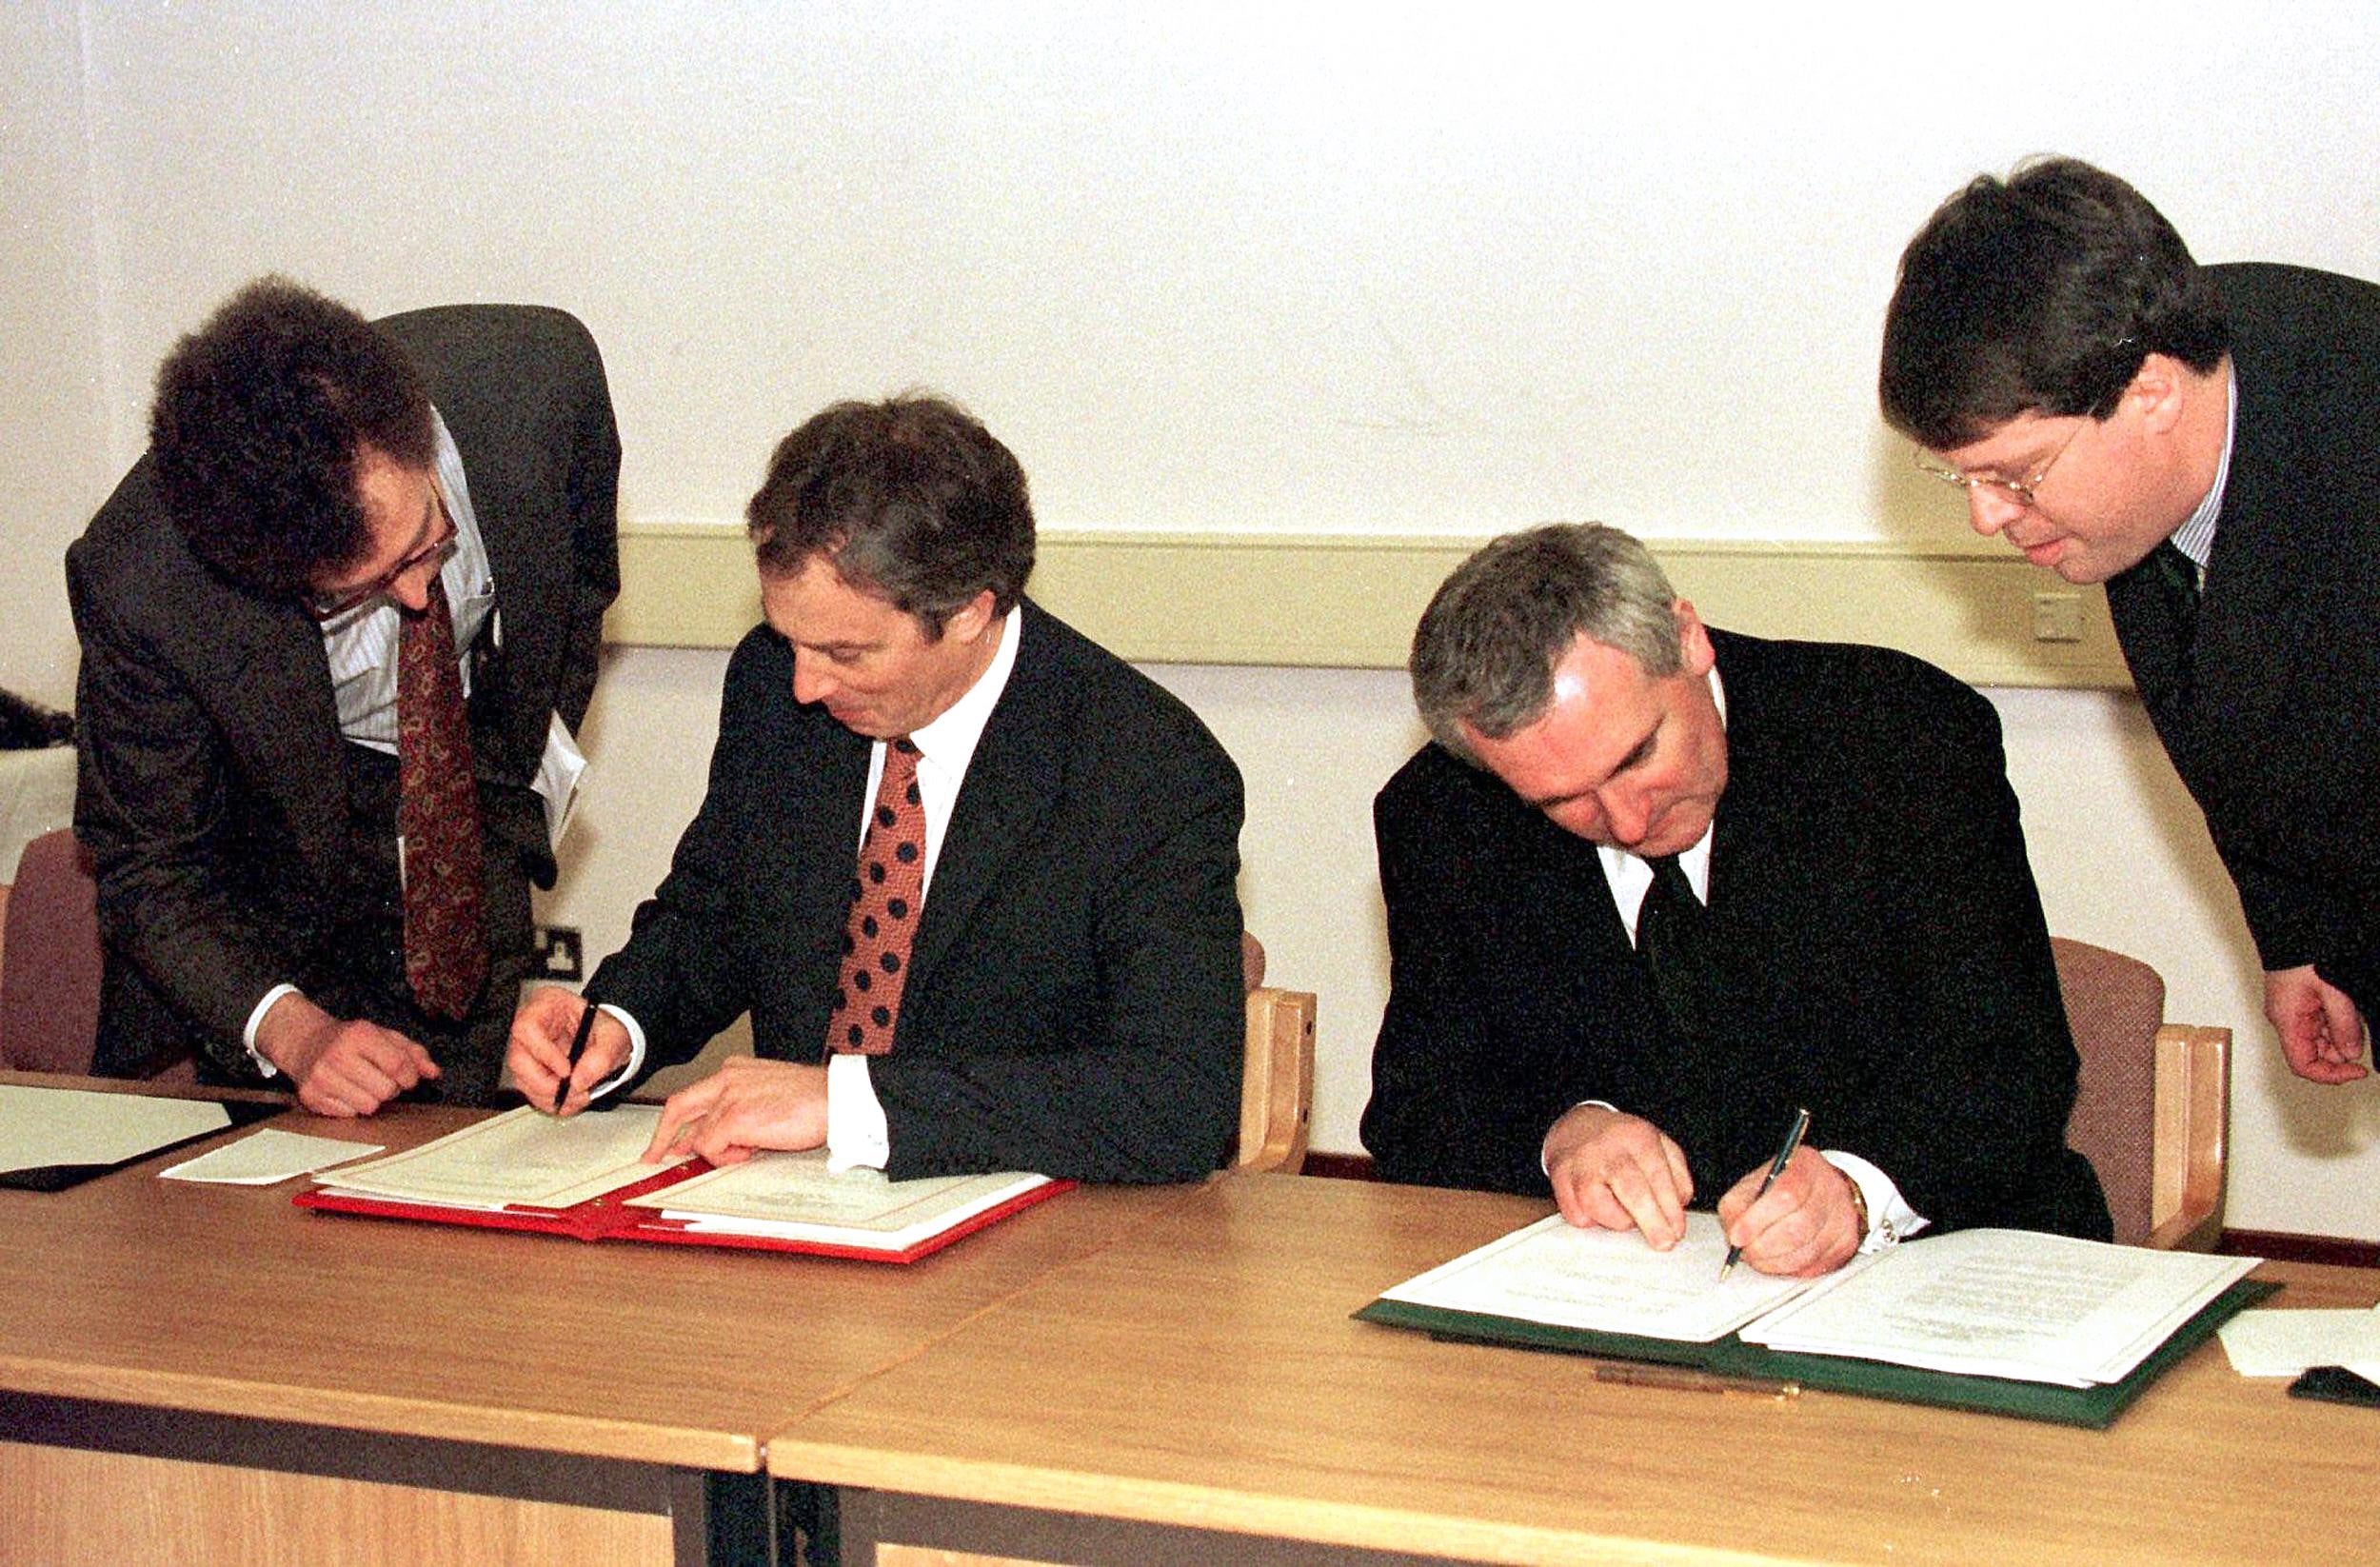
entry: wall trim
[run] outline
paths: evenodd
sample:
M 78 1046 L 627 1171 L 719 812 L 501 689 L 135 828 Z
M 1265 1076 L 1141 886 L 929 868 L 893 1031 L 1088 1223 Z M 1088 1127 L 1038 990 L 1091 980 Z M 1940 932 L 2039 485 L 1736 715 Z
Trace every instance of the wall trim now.
M 1478 538 L 1270 534 L 1043 531 L 1031 590 L 1038 601 L 1103 645 L 1135 662 L 1368 668 L 1401 668 L 1412 627 L 1440 580 L 1483 540 Z M 1874 643 L 1910 650 L 1979 685 L 2129 688 L 2101 590 L 2073 587 L 2006 552 L 1865 542 L 1770 543 L 1661 539 L 1650 541 L 1678 589 L 1711 624 L 1759 635 Z M 607 640 L 625 645 L 730 647 L 760 617 L 749 546 L 739 527 L 709 522 L 645 521 L 622 528 L 623 592 L 606 622 Z M 2066 622 L 2073 640 L 2036 640 L 2040 622 Z

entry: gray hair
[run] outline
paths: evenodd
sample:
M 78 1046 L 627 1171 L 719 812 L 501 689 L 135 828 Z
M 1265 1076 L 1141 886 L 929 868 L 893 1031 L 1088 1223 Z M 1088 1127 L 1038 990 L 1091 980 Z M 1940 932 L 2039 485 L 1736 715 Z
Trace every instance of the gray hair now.
M 1675 675 L 1683 665 L 1673 587 L 1648 550 L 1632 536 L 1604 525 L 1551 525 L 1497 538 L 1466 560 L 1440 586 L 1418 625 L 1408 664 L 1418 710 L 1436 741 L 1476 766 L 1464 727 L 1491 739 L 1503 739 L 1541 717 L 1552 701 L 1554 668 L 1581 637 L 1628 654 L 1650 678 Z

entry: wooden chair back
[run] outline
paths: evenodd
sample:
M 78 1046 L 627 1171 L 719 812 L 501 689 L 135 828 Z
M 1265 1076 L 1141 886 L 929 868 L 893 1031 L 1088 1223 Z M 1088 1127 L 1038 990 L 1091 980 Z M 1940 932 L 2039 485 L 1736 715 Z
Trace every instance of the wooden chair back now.
M 1307 1151 L 1314 1085 L 1316 994 L 1264 986 L 1264 952 L 1257 937 L 1242 932 L 1243 981 L 1246 988 L 1246 1027 L 1240 1131 L 1236 1168 L 1295 1174 L 1302 1165 Z

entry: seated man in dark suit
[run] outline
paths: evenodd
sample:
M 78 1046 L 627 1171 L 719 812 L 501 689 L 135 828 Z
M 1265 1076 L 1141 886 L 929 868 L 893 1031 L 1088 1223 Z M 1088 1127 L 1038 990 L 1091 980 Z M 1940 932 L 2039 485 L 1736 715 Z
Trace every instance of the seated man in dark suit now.
M 707 796 L 625 948 L 602 964 L 588 987 L 603 1002 L 580 1064 L 567 1068 L 581 999 L 558 988 L 535 991 L 514 1025 L 510 1070 L 533 1103 L 547 1104 L 568 1072 L 568 1109 L 610 1080 L 686 1059 L 747 1009 L 758 1052 L 671 1098 L 656 1138 L 719 1160 L 824 1144 L 837 1163 L 881 1167 L 896 1178 L 1014 1167 L 1104 1182 L 1192 1180 L 1217 1168 L 1235 1130 L 1244 1024 L 1236 880 L 1242 787 L 1232 761 L 1181 703 L 1022 597 L 1036 541 L 1025 479 L 1014 456 L 972 417 L 934 398 L 831 407 L 784 438 L 749 509 L 764 618 L 731 657 Z
M 2236 885 L 2265 975 L 2265 1008 L 2292 1071 L 2332 1084 L 2363 1078 L 2368 1030 L 2380 996 L 2380 288 L 2365 280 L 2273 263 L 2198 266 L 2168 220 L 2122 179 L 2073 159 L 2049 159 L 1973 182 L 1939 208 L 1907 247 L 1886 322 L 1879 383 L 1885 416 L 1920 445 L 1919 465 L 1964 488 L 1973 529 L 2005 537 L 2033 563 L 2074 584 L 2104 583 L 2115 628 L 2147 710 Z
M 1392 990 L 1378 1044 L 1362 1137 L 1386 1180 L 1553 1195 L 1571 1223 L 1637 1230 L 1658 1247 L 1682 1238 L 1686 1206 L 1713 1195 L 1731 1241 L 1762 1272 L 1812 1275 L 1922 1229 L 2007 1224 L 2107 1239 L 2111 1222 L 2092 1171 L 2062 1141 L 2078 1072 L 1992 708 L 1972 690 L 1921 662 L 1881 648 L 1762 641 L 1706 628 L 1637 542 L 1604 526 L 1557 526 L 1508 536 L 1479 550 L 1442 585 L 1417 629 L 1411 664 L 1418 706 L 1435 738 L 1378 796 L 1376 824 L 1392 953 Z M 1812 1111 L 1810 1138 L 1766 1195 L 1754 1197 L 1796 1106 Z
M 209 1081 L 288 1082 L 317 1114 L 364 1115 L 408 1089 L 466 1103 L 493 1094 L 509 1021 L 530 962 L 529 883 L 550 885 L 555 870 L 548 822 L 581 765 L 570 737 L 593 692 L 603 613 L 617 590 L 615 500 L 619 448 L 602 362 L 583 326 L 551 308 L 462 307 L 413 311 L 377 323 L 283 279 L 246 288 L 170 353 L 160 370 L 149 447 L 67 554 L 68 583 L 80 641 L 78 834 L 93 854 L 106 954 L 97 1069 L 127 1074 L 195 1051 Z

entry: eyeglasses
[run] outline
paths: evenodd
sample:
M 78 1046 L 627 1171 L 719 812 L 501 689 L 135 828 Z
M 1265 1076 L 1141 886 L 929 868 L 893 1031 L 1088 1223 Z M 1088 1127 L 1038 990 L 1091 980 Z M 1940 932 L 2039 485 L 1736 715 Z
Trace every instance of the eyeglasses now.
M 2035 506 L 2038 487 L 2091 421 L 2086 418 L 2077 423 L 2065 441 L 2033 474 L 2023 480 L 2013 480 L 1986 475 L 1970 475 L 1934 462 L 1923 448 L 1913 450 L 1913 463 L 1919 471 L 1967 491 L 1981 486 L 1993 490 L 2027 507 Z
M 324 596 L 308 595 L 304 602 L 309 613 L 319 621 L 329 622 L 388 592 L 402 577 L 426 565 L 441 568 L 457 545 L 457 529 L 441 495 L 437 501 L 443 532 L 368 583 Z

